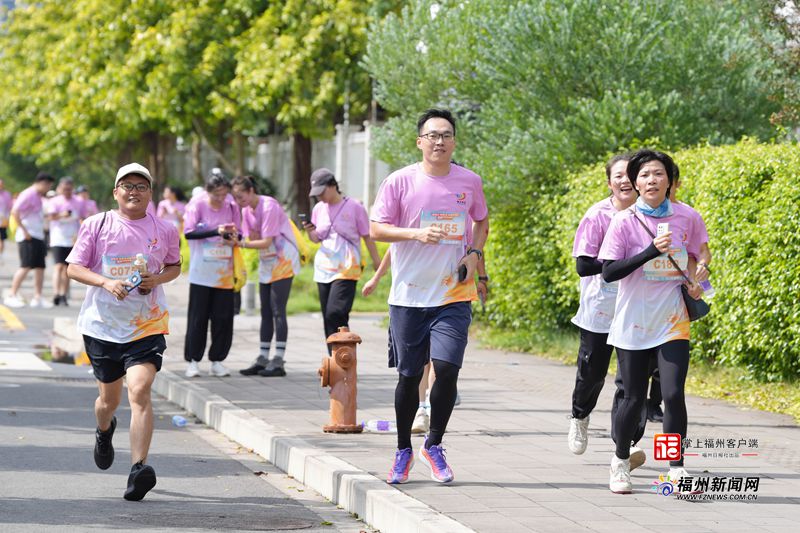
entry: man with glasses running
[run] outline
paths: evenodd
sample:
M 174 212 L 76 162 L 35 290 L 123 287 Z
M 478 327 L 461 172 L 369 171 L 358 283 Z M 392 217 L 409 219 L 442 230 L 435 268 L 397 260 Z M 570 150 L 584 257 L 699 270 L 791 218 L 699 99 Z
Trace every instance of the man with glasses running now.
M 82 223 L 75 245 L 67 258 L 69 277 L 89 286 L 78 317 L 77 327 L 84 339 L 85 349 L 91 361 L 100 392 L 94 406 L 97 423 L 94 459 L 98 469 L 107 470 L 115 460 L 112 439 L 117 423 L 114 414 L 121 400 L 123 380 L 126 376 L 131 415 L 130 428 L 131 469 L 124 499 L 140 501 L 157 482 L 153 466 L 145 465 L 154 429 L 150 387 L 161 367 L 169 319 L 163 285 L 180 276 L 179 238 L 176 227 L 146 212 L 152 196 L 152 179 L 148 170 L 140 164 L 132 163 L 119 168 L 112 193 L 120 209 L 92 215 Z M 147 272 L 134 274 L 133 264 L 138 254 L 142 254 L 147 262 Z
M 444 483 L 453 481 L 453 473 L 446 461 L 442 441 L 456 399 L 458 374 L 462 365 L 472 313 L 470 302 L 477 299 L 474 277 L 488 235 L 489 219 L 480 176 L 460 166 L 452 164 L 456 130 L 455 119 L 448 110 L 430 109 L 421 116 L 417 124 L 417 146 L 422 153 L 422 161 L 392 173 L 382 182 L 371 216 L 371 235 L 375 240 L 391 242 L 392 270 L 392 286 L 389 298 L 390 310 L 390 336 L 394 347 L 399 378 L 395 393 L 395 405 L 398 439 L 398 449 L 386 482 L 393 484 L 406 483 L 415 458 L 411 445 L 411 428 L 419 402 L 418 389 L 425 364 L 431 359 L 437 377 L 430 394 L 431 409 L 430 430 L 420 450 L 421 460 L 430 467 L 432 480 Z

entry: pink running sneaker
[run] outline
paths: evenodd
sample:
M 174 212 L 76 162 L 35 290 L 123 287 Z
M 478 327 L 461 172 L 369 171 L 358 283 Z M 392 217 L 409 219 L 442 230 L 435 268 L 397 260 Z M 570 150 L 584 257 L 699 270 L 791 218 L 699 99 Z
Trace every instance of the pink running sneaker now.
M 393 464 L 386 481 L 389 484 L 403 484 L 408 482 L 409 474 L 414 463 L 414 456 L 411 448 L 406 448 L 401 450 L 397 450 Z
M 454 478 L 453 472 L 446 461 L 444 448 L 440 445 L 431 446 L 428 450 L 423 443 L 420 453 L 422 462 L 431 468 L 431 478 L 435 481 L 442 483 L 451 482 Z

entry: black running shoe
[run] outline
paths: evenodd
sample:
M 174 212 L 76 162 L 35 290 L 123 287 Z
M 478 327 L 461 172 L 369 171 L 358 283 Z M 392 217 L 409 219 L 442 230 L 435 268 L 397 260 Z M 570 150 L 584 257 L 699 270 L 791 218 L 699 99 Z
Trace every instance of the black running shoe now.
M 112 443 L 113 436 L 117 422 L 114 415 L 108 430 L 102 432 L 98 427 L 96 430 L 96 442 L 94 450 L 94 459 L 97 467 L 103 470 L 107 469 L 113 464 L 114 458 L 114 449 Z
M 276 367 L 270 368 L 268 367 L 263 369 L 258 372 L 258 375 L 265 377 L 281 377 L 286 376 L 286 372 L 282 366 Z
M 260 365 L 256 363 L 245 369 L 239 370 L 240 374 L 247 376 L 256 375 L 261 371 L 267 368 L 263 365 Z
M 140 461 L 131 467 L 131 472 L 129 476 L 127 488 L 124 494 L 124 499 L 131 501 L 141 501 L 147 493 L 156 485 L 156 473 L 152 467 L 144 464 Z
M 661 405 L 655 404 L 648 404 L 648 408 L 647 419 L 652 422 L 656 423 L 663 422 L 664 415 L 663 411 L 660 406 Z

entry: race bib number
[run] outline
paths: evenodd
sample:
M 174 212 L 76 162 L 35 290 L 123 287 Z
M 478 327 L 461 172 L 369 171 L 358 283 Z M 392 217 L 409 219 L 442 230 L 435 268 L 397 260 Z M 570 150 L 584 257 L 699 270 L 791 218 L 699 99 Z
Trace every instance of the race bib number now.
M 675 268 L 666 253 L 659 256 L 647 262 L 644 266 L 644 276 L 646 280 L 653 281 L 670 281 L 683 280 L 683 276 Z M 688 253 L 685 247 L 679 248 L 672 248 L 669 253 L 684 272 L 688 270 Z
M 420 228 L 439 227 L 447 233 L 447 237 L 439 241 L 439 244 L 454 244 L 458 245 L 463 244 L 466 222 L 466 216 L 464 212 L 430 211 L 423 211 L 421 215 L 420 224 Z
M 203 259 L 207 261 L 229 260 L 232 256 L 232 246 L 223 243 L 203 242 Z
M 136 256 L 110 256 L 104 255 L 102 258 L 102 274 L 106 277 L 114 279 L 124 280 L 128 278 L 133 271 L 133 264 Z

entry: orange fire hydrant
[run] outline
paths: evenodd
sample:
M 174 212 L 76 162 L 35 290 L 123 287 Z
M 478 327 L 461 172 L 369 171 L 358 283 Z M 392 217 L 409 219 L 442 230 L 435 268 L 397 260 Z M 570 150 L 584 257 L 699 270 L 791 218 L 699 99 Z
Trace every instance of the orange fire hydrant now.
M 362 342 L 361 338 L 346 327 L 340 327 L 338 332 L 328 337 L 327 342 L 332 348 L 332 356 L 323 358 L 322 365 L 317 372 L 321 378 L 321 387 L 330 386 L 330 424 L 323 427 L 324 432 L 345 433 L 362 433 L 363 427 L 356 422 L 357 394 L 356 345 Z

